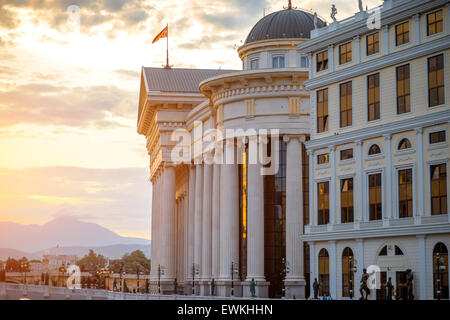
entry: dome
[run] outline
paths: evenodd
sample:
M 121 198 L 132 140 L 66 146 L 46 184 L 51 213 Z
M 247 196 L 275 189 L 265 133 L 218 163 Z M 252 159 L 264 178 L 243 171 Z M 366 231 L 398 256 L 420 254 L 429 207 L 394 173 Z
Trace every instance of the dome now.
M 310 33 L 314 28 L 314 15 L 308 12 L 291 8 L 289 8 L 268 15 L 261 19 L 253 28 L 246 39 L 245 44 L 246 44 L 262 40 L 290 38 L 310 38 Z M 318 28 L 325 26 L 325 22 L 318 18 L 317 21 Z

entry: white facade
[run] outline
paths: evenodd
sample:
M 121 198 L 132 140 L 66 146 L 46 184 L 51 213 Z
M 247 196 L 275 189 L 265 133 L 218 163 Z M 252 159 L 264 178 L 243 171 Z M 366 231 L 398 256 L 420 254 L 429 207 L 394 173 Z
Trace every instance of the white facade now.
M 345 283 L 342 267 L 344 248 L 352 249 L 356 269 L 354 291 L 359 298 L 359 281 L 363 269 L 373 265 L 380 267 L 379 284 L 391 277 L 396 290 L 404 283 L 402 272 L 411 269 L 414 276 L 414 296 L 420 299 L 433 299 L 437 289 L 433 279 L 433 252 L 439 242 L 449 249 L 450 243 L 449 187 L 450 183 L 448 172 L 450 151 L 448 144 L 450 109 L 448 104 L 450 73 L 448 62 L 450 57 L 449 42 L 449 7 L 447 1 L 384 1 L 380 7 L 368 12 L 360 12 L 356 16 L 315 31 L 311 40 L 299 45 L 299 49 L 310 56 L 312 63 L 310 80 L 305 83 L 311 94 L 311 140 L 306 143 L 310 160 L 310 203 L 310 223 L 301 239 L 310 243 L 311 279 L 320 278 L 318 262 L 320 250 L 327 249 L 329 257 L 329 270 L 321 270 L 323 280 L 329 272 L 329 294 L 334 298 L 346 298 L 341 286 Z M 432 188 L 431 174 L 438 164 L 441 171 L 446 169 L 438 194 L 440 207 L 431 203 L 432 194 L 437 199 Z M 323 207 L 323 197 L 318 192 L 323 183 L 328 184 L 329 216 L 324 222 L 318 217 Z M 366 23 L 372 12 L 380 12 L 381 29 L 368 29 Z M 438 82 L 430 81 L 432 62 L 443 59 Z M 342 44 L 351 43 L 352 53 L 351 61 L 343 63 Z M 380 251 L 385 248 L 399 248 L 404 255 L 380 256 Z M 328 52 L 328 67 L 321 71 L 318 64 L 321 58 L 318 53 Z M 401 44 L 401 28 L 396 27 L 402 24 L 408 25 L 408 42 Z M 378 36 L 378 48 L 374 53 L 367 43 L 375 32 Z M 399 69 L 405 66 L 408 70 L 407 87 L 403 86 Z M 435 103 L 431 88 L 440 84 L 439 102 Z M 446 283 L 448 296 L 448 257 L 442 276 Z M 343 99 L 343 87 L 348 85 L 352 90 L 348 100 Z M 342 150 L 353 149 L 353 155 L 348 159 L 342 159 Z M 348 201 L 351 201 L 352 218 L 348 221 L 343 217 L 348 211 Z M 378 93 L 370 90 L 370 80 L 376 78 Z M 435 29 L 431 22 L 436 11 L 440 25 Z M 342 120 L 349 105 L 351 121 Z M 430 134 L 440 132 L 442 137 L 435 142 Z M 370 115 L 372 105 L 378 110 L 379 116 Z M 348 194 L 346 186 L 350 180 L 354 189 Z M 328 161 L 319 161 L 318 156 L 328 154 Z M 368 181 L 376 176 L 381 178 L 379 184 Z M 405 94 L 410 101 L 402 111 Z M 323 117 L 322 109 L 326 104 L 327 120 Z M 322 94 L 329 96 L 325 105 L 322 101 Z M 379 152 L 369 152 L 375 143 Z M 384 291 L 378 291 L 379 298 L 386 295 Z M 327 121 L 326 129 L 319 125 Z M 397 300 L 403 294 L 396 292 Z M 374 290 L 370 297 L 376 299 Z M 406 183 L 403 174 L 408 174 Z

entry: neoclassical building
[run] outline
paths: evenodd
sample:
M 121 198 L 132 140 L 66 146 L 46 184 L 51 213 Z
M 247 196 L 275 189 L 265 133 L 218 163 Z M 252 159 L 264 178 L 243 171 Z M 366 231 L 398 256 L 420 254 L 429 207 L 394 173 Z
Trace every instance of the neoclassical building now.
M 215 70 L 164 68 L 142 68 L 137 133 L 144 135 L 150 160 L 150 179 L 152 183 L 152 233 L 151 288 L 152 292 L 225 296 L 250 296 L 250 284 L 254 281 L 258 297 L 308 298 L 312 296 L 314 278 L 320 283 L 320 295 L 340 299 L 359 298 L 359 283 L 363 270 L 376 271 L 377 289 L 373 289 L 370 298 L 384 299 L 388 278 L 395 286 L 395 298 L 404 297 L 407 268 L 414 275 L 414 296 L 421 299 L 448 298 L 448 249 L 450 245 L 450 220 L 448 212 L 448 133 L 450 114 L 448 103 L 449 15 L 448 2 L 443 0 L 386 0 L 381 6 L 329 24 L 312 13 L 291 7 L 267 15 L 255 25 L 238 51 L 243 70 Z
M 298 48 L 310 57 L 310 79 L 304 83 L 311 94 L 311 140 L 305 143 L 309 157 L 310 222 L 300 239 L 309 243 L 311 278 L 317 278 L 321 286 L 321 295 L 330 295 L 337 299 L 359 296 L 359 282 L 363 269 L 372 266 L 376 272 L 378 286 L 372 290 L 371 299 L 386 299 L 386 283 L 391 279 L 395 289 L 394 294 L 397 299 L 405 297 L 406 270 L 410 269 L 414 277 L 413 294 L 419 299 L 449 298 L 448 250 L 450 246 L 449 183 L 449 147 L 448 140 L 450 115 L 449 100 L 450 22 L 448 1 L 400 0 L 387 0 L 383 5 L 368 12 L 362 11 L 343 21 L 338 21 L 314 31 L 311 40 L 300 44 Z M 369 29 L 371 20 L 379 25 Z
M 308 159 L 304 145 L 310 134 L 310 96 L 303 83 L 308 79 L 309 62 L 307 55 L 301 55 L 297 45 L 309 39 L 314 25 L 314 14 L 292 8 L 290 4 L 286 9 L 267 15 L 256 24 L 238 51 L 244 70 L 209 70 L 166 68 L 142 68 L 138 124 L 138 132 L 146 137 L 148 153 L 150 157 L 150 178 L 153 185 L 152 230 L 152 287 L 154 292 L 171 293 L 175 291 L 186 294 L 230 296 L 250 296 L 249 284 L 254 281 L 256 285 L 256 295 L 262 297 L 280 297 L 284 295 L 295 298 L 304 298 L 309 288 L 309 262 L 305 263 L 309 251 L 299 237 L 308 221 L 308 166 Z M 191 142 L 184 145 L 190 155 L 181 162 L 174 160 L 173 155 L 177 146 L 176 132 L 188 132 Z M 254 144 L 259 153 L 264 151 L 278 168 L 270 174 L 261 174 L 261 170 L 267 163 L 251 161 Z M 215 135 L 213 148 L 207 148 L 205 141 L 211 134 L 212 128 L 224 133 L 222 138 Z M 233 163 L 210 162 L 205 159 L 222 157 L 234 159 Z M 326 24 L 318 18 L 315 23 L 320 27 Z M 264 139 L 260 132 L 268 132 Z

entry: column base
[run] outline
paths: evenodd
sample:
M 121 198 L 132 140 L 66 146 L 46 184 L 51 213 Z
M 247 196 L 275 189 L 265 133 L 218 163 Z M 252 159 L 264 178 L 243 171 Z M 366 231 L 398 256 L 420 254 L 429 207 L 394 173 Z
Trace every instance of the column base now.
M 201 280 L 200 282 L 199 280 L 200 296 L 210 296 L 211 294 L 211 290 L 210 281 L 208 280 Z
M 304 279 L 300 278 L 298 279 L 288 279 L 284 280 L 285 288 L 285 294 L 286 298 L 291 299 L 305 299 L 305 292 L 306 282 Z
M 268 298 L 270 281 L 268 282 L 264 280 L 255 280 L 255 296 L 253 297 L 260 298 Z M 251 280 L 246 280 L 248 281 L 242 282 L 242 285 L 243 297 L 252 297 L 252 295 L 250 289 Z
M 238 297 L 242 297 L 242 286 L 240 281 L 233 281 L 233 286 L 231 280 L 217 280 L 216 283 L 216 290 L 217 294 L 215 295 L 222 297 L 232 297 L 230 296 Z

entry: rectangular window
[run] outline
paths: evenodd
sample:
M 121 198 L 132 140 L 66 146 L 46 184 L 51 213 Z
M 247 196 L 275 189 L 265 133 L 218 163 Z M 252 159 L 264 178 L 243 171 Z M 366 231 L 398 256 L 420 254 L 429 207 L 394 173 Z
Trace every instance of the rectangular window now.
M 328 131 L 328 89 L 325 89 L 317 91 L 317 131 L 318 133 Z
M 427 15 L 427 35 L 429 36 L 443 31 L 443 12 L 444 11 L 441 10 L 434 12 Z
M 369 75 L 367 79 L 368 93 L 368 121 L 371 121 L 380 119 L 380 90 L 379 73 L 375 74 Z
M 352 82 L 346 82 L 348 83 L 341 84 L 340 87 L 340 126 L 341 128 L 351 126 L 352 124 Z
M 318 224 L 320 225 L 324 225 L 329 223 L 329 181 L 325 182 L 318 183 Z
M 340 59 L 339 60 L 341 65 L 352 61 L 352 42 L 349 42 L 345 44 L 339 46 L 339 55 Z
M 308 56 L 301 56 L 300 61 L 300 67 L 303 68 L 309 68 L 309 60 Z
M 368 56 L 379 52 L 379 34 L 378 32 L 367 36 L 366 39 L 366 55 Z
M 328 51 L 324 51 L 317 54 L 316 57 L 317 62 L 316 63 L 316 68 L 317 72 L 322 71 L 328 69 Z
M 398 46 L 409 42 L 409 21 L 408 21 L 406 22 L 405 22 L 396 26 L 395 28 L 396 36 L 396 46 Z
M 444 129 L 443 131 L 433 132 L 429 134 L 429 144 L 432 144 L 444 142 L 446 141 L 446 132 Z
M 408 64 L 403 66 L 397 67 L 396 71 L 397 93 L 397 114 L 401 114 L 410 112 L 410 68 Z
M 340 160 L 345 160 L 352 159 L 353 157 L 353 149 L 351 148 L 349 149 L 341 150 L 340 153 Z
M 251 70 L 255 70 L 259 69 L 259 61 L 258 59 L 254 59 L 252 60 L 251 60 L 250 64 L 250 68 Z
M 413 197 L 412 188 L 413 186 L 412 169 L 404 169 L 398 171 L 398 185 L 399 207 L 399 218 L 413 217 Z
M 348 223 L 353 222 L 354 218 L 353 217 L 353 178 L 348 178 L 350 179 L 345 179 L 341 180 L 341 223 Z
M 324 164 L 329 163 L 329 154 L 327 153 L 325 154 L 321 154 L 317 156 L 317 163 L 320 164 Z
M 285 57 L 283 56 L 274 56 L 272 59 L 272 64 L 273 68 L 284 68 L 285 66 Z
M 442 53 L 440 55 L 432 57 L 428 59 L 428 85 L 429 105 L 430 107 L 444 104 L 444 90 L 445 92 L 444 83 L 444 58 Z
M 378 174 L 373 174 L 368 176 L 369 182 L 369 220 L 381 220 L 382 218 L 382 177 L 381 173 L 376 173 Z
M 431 187 L 431 215 L 447 214 L 447 181 L 446 164 L 440 164 L 438 165 L 434 165 L 430 167 Z

